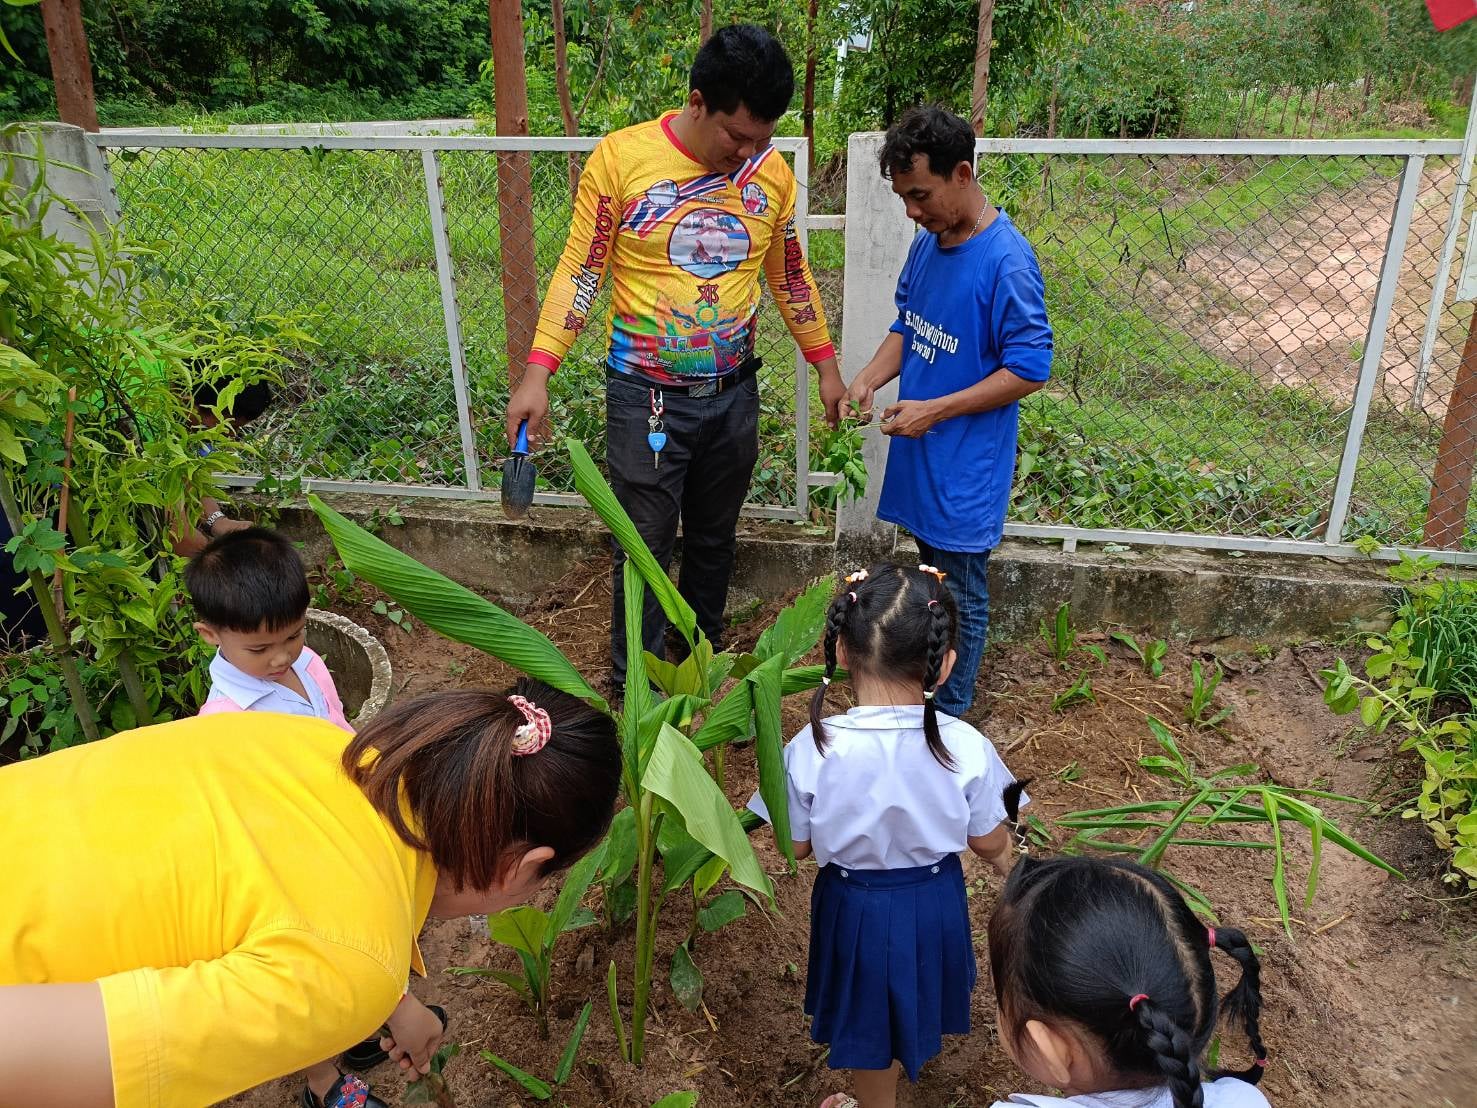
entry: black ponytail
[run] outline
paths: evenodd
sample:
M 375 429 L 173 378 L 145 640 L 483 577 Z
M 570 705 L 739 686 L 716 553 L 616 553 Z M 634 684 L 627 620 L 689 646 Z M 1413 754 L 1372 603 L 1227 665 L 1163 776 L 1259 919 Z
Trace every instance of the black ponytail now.
M 1221 1007 L 1228 1020 L 1241 1022 L 1253 1050 L 1253 1064 L 1245 1070 L 1218 1070 L 1215 1076 L 1231 1076 L 1255 1085 L 1263 1076 L 1268 1054 L 1261 1037 L 1259 1022 L 1261 1003 L 1259 959 L 1244 933 L 1234 928 L 1215 928 L 1212 945 L 1237 961 L 1242 969 L 1240 980 L 1222 1000 Z
M 1198 1060 L 1200 1052 L 1193 1038 L 1168 1015 L 1160 1010 L 1151 998 L 1146 997 L 1138 1001 L 1134 1009 L 1145 1046 L 1171 1092 L 1174 1108 L 1203 1108 L 1202 1074 Z
M 813 740 L 818 751 L 823 754 L 828 744 L 822 720 L 826 694 L 838 668 L 837 644 L 851 609 L 857 602 L 856 593 L 849 589 L 834 599 L 828 611 L 823 640 L 823 649 L 825 665 L 823 680 L 813 693 L 810 705 L 810 718 Z

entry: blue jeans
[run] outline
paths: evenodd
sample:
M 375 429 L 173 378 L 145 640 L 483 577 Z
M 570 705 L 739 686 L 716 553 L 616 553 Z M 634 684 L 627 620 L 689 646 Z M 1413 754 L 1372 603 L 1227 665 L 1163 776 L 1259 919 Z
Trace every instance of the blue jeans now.
M 962 552 L 937 549 L 915 537 L 922 562 L 937 568 L 946 574 L 945 581 L 955 597 L 959 611 L 959 625 L 955 643 L 956 659 L 950 676 L 936 693 L 935 702 L 939 710 L 959 718 L 972 706 L 978 673 L 986 643 L 989 618 L 987 573 L 990 551 Z

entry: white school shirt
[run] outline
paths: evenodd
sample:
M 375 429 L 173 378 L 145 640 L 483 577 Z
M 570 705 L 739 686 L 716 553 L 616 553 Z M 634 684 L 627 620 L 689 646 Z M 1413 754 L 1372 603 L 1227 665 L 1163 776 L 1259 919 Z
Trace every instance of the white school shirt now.
M 968 848 L 967 837 L 987 834 L 1006 821 L 1002 792 L 1014 779 L 987 738 L 971 726 L 942 712 L 937 713 L 941 736 L 955 763 L 954 771 L 940 765 L 929 751 L 923 731 L 923 705 L 858 707 L 824 721 L 828 743 L 824 756 L 816 748 L 808 725 L 785 748 L 791 834 L 794 841 L 810 841 L 818 864 L 861 870 L 886 870 L 930 865 Z M 757 792 L 747 807 L 768 821 L 768 811 Z
M 229 701 L 242 711 L 268 712 L 338 721 L 325 693 L 308 669 L 317 661 L 321 666 L 321 659 L 312 649 L 305 646 L 292 666 L 309 697 L 305 699 L 293 690 L 277 682 L 249 675 L 226 659 L 218 649 L 209 666 L 212 683 L 206 703 L 207 707 L 223 699 Z
M 1166 1086 L 1150 1089 L 1124 1090 L 1081 1095 L 1063 1098 L 1036 1094 L 1014 1094 L 1004 1101 L 996 1101 L 991 1108 L 1013 1108 L 1017 1106 L 1031 1106 L 1035 1108 L 1172 1108 L 1173 1098 Z M 1269 1102 L 1259 1089 L 1235 1077 L 1224 1077 L 1202 1085 L 1205 1108 L 1270 1108 Z

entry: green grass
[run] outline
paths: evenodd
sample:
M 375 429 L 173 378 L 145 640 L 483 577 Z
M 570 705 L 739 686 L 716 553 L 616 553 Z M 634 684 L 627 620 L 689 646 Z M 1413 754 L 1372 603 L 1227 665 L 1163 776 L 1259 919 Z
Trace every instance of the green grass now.
M 1016 492 L 1015 518 L 1093 526 L 1168 528 L 1307 537 L 1315 534 L 1331 493 L 1347 418 L 1346 405 L 1304 389 L 1268 385 L 1253 372 L 1201 349 L 1174 311 L 1149 292 L 1156 274 L 1173 277 L 1186 255 L 1215 238 L 1258 238 L 1319 197 L 1340 196 L 1398 168 L 1395 159 L 1198 159 L 1005 156 L 983 160 L 984 187 L 1026 232 L 1041 258 L 1058 351 L 1053 383 L 1025 405 L 1021 446 L 1029 458 Z M 265 423 L 264 452 L 272 469 L 312 476 L 460 484 L 461 452 L 420 157 L 416 152 L 140 150 L 113 159 L 125 219 L 136 236 L 162 243 L 158 273 L 246 312 L 294 312 L 306 315 L 320 346 L 300 352 L 291 408 L 280 406 Z M 504 450 L 501 422 L 508 384 L 494 157 L 450 151 L 441 157 L 473 411 L 485 484 L 492 482 Z M 1369 533 L 1387 542 L 1410 542 L 1418 533 L 1435 431 L 1426 420 L 1375 411 L 1348 536 Z M 793 347 L 768 298 L 761 312 L 761 462 L 752 499 L 760 504 L 794 504 Z M 581 335 L 552 388 L 556 425 L 579 436 L 599 458 L 603 447 L 603 332 L 594 326 Z M 537 275 L 516 275 L 544 289 L 562 248 L 571 212 L 564 155 L 533 155 Z M 839 339 L 844 235 L 813 231 L 809 250 Z M 546 488 L 568 490 L 570 476 L 552 456 L 540 472 Z M 812 403 L 813 467 L 831 446 Z

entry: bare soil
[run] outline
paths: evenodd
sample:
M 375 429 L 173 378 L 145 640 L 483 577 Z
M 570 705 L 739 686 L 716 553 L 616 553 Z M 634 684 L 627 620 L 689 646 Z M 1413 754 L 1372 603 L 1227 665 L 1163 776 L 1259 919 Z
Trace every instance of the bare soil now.
M 1207 894 L 1223 922 L 1244 928 L 1263 951 L 1264 1033 L 1272 1055 L 1263 1087 L 1278 1108 L 1436 1108 L 1477 1104 L 1477 906 L 1453 899 L 1440 881 L 1441 858 L 1419 823 L 1398 818 L 1402 799 L 1413 792 L 1412 764 L 1382 742 L 1363 742 L 1323 706 L 1316 674 L 1335 654 L 1320 644 L 1281 650 L 1271 657 L 1223 656 L 1228 675 L 1216 699 L 1235 710 L 1219 731 L 1196 731 L 1183 722 L 1195 645 L 1171 648 L 1163 677 L 1151 679 L 1126 650 L 1099 635 L 1083 637 L 1108 649 L 1106 666 L 1079 651 L 1059 666 L 1040 641 L 991 645 L 981 677 L 975 720 L 1018 775 L 1033 777 L 1034 814 L 1046 823 L 1068 811 L 1169 794 L 1135 763 L 1153 743 L 1144 721 L 1150 713 L 1175 726 L 1183 746 L 1206 768 L 1254 759 L 1278 783 L 1324 787 L 1381 802 L 1384 815 L 1341 814 L 1344 827 L 1404 872 L 1394 879 L 1332 848 L 1325 850 L 1320 892 L 1310 909 L 1295 901 L 1292 940 L 1276 920 L 1269 859 L 1262 852 L 1182 849 L 1167 860 L 1172 871 Z M 598 925 L 566 936 L 558 948 L 551 1038 L 541 1042 L 533 1016 L 504 985 L 445 973 L 449 966 L 517 967 L 513 954 L 490 944 L 480 920 L 432 921 L 420 937 L 431 976 L 414 987 L 419 997 L 445 1005 L 464 1054 L 450 1065 L 451 1084 L 461 1106 L 528 1104 L 533 1100 L 478 1055 L 488 1049 L 548 1081 L 583 1002 L 596 1005 L 574 1072 L 552 1101 L 574 1107 L 649 1105 L 671 1091 L 697 1089 L 703 1106 L 812 1105 L 842 1084 L 807 1035 L 802 1010 L 811 864 L 790 878 L 772 842 L 760 833 L 755 846 L 776 883 L 778 912 L 749 915 L 699 942 L 695 956 L 707 980 L 703 1008 L 690 1013 L 673 997 L 663 968 L 687 923 L 687 906 L 676 897 L 664 913 L 646 1063 L 639 1071 L 619 1061 L 605 998 L 604 970 L 633 962 L 632 927 L 607 935 Z M 982 957 L 972 1036 L 951 1041 L 899 1101 L 906 1105 L 984 1106 L 1009 1093 L 1033 1089 L 998 1047 L 986 959 Z M 344 610 L 383 637 L 395 661 L 397 697 L 467 684 L 507 684 L 514 676 L 504 665 L 417 627 L 408 634 L 370 611 L 367 599 Z M 572 573 L 523 616 L 549 634 L 593 681 L 607 673 L 608 563 L 592 563 Z M 981 941 L 998 884 L 976 859 L 966 860 L 972 916 Z M 745 802 L 756 782 L 751 749 L 730 755 L 728 793 L 736 805 Z M 287 1105 L 297 1097 L 301 1082 L 285 1078 L 236 1099 L 245 1108 Z M 1055 713 L 1050 703 L 1085 668 L 1092 672 L 1096 701 Z M 734 629 L 732 645 L 747 646 L 778 609 L 777 602 Z M 1306 839 L 1295 834 L 1289 888 L 1302 888 L 1308 856 Z M 380 1096 L 397 1103 L 404 1086 L 384 1067 L 368 1075 Z M 1225 1035 L 1224 1064 L 1244 1066 L 1249 1052 L 1238 1034 Z M 784 710 L 790 734 L 804 723 L 803 697 Z M 1223 990 L 1233 982 L 1234 965 L 1217 958 Z M 622 976 L 622 1003 L 630 1004 L 630 978 Z
M 1373 174 L 1350 189 L 1323 191 L 1292 217 L 1269 215 L 1234 235 L 1217 236 L 1188 254 L 1181 269 L 1153 276 L 1154 299 L 1179 320 L 1206 320 L 1207 329 L 1193 337 L 1206 352 L 1257 373 L 1267 384 L 1311 387 L 1333 402 L 1352 402 L 1398 188 L 1396 179 Z M 1413 391 L 1428 307 L 1456 181 L 1455 171 L 1446 167 L 1426 172 L 1417 200 L 1383 354 L 1378 396 L 1391 406 L 1405 407 Z M 1433 422 L 1443 418 L 1472 307 L 1452 301 L 1461 260 L 1458 252 L 1421 408 Z

